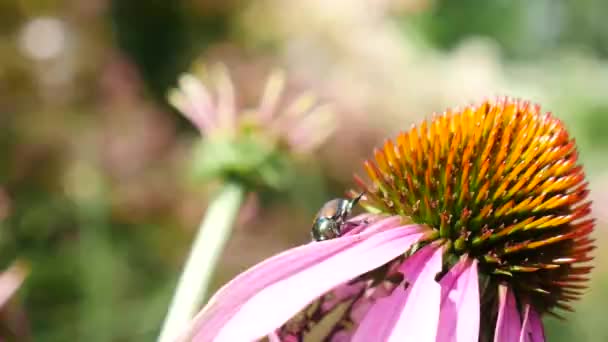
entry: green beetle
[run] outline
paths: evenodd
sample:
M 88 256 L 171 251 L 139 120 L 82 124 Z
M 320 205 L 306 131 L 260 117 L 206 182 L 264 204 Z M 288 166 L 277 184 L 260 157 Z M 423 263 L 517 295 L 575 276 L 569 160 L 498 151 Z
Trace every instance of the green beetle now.
M 331 200 L 324 204 L 319 211 L 314 219 L 311 234 L 314 241 L 323 241 L 341 236 L 343 226 L 348 218 L 352 209 L 360 200 L 364 193 L 363 192 L 351 200 L 341 198 Z

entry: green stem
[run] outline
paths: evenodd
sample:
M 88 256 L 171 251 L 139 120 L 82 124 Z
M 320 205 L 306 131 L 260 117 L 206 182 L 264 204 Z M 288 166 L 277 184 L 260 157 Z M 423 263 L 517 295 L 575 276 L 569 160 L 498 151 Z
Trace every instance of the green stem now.
M 209 284 L 219 258 L 229 237 L 240 207 L 243 201 L 245 192 L 242 186 L 232 183 L 227 183 L 216 198 L 212 201 L 207 210 L 192 246 L 191 251 L 179 281 L 159 338 L 158 342 L 171 342 L 176 340 L 200 307 L 207 293 Z
M 79 239 L 79 246 L 81 274 L 81 280 L 83 295 L 80 320 L 81 324 L 81 340 L 95 342 L 109 341 L 114 339 L 116 331 L 112 329 L 114 321 L 113 306 L 119 285 L 117 280 L 121 277 L 117 274 L 117 269 L 120 269 L 120 257 L 113 251 L 113 247 L 108 238 L 108 219 L 109 215 L 104 193 L 100 191 L 89 197 L 78 199 L 78 211 L 81 228 Z

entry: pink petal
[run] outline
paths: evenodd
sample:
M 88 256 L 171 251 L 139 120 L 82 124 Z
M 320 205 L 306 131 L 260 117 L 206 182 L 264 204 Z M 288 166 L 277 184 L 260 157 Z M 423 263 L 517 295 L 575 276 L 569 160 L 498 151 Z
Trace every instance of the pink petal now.
M 322 302 L 321 306 L 322 312 L 327 312 L 331 310 L 340 304 L 353 298 L 362 293 L 365 289 L 367 285 L 365 282 L 357 282 L 352 285 L 348 282 L 337 287 L 331 291 L 331 295 Z
M 364 297 L 354 302 L 351 310 L 350 317 L 354 323 L 359 323 L 364 319 L 377 298 Z
M 280 337 L 275 333 L 272 333 L 267 336 L 269 341 L 270 342 L 299 342 L 297 337 L 291 335 L 282 338 Z
M 364 292 L 360 292 L 349 298 L 345 298 L 345 300 L 354 300 L 347 308 L 345 313 L 342 317 L 346 320 L 352 322 L 355 326 L 359 326 L 360 322 L 364 319 L 372 306 L 381 298 L 389 296 L 395 288 L 402 285 L 393 283 L 389 281 L 384 281 L 374 286 L 369 287 L 370 283 L 367 281 L 363 281 L 348 285 L 352 287 L 360 284 L 364 286 Z M 341 325 L 333 327 L 332 334 L 328 337 L 330 342 L 342 342 L 351 341 L 352 337 L 355 332 L 349 325 Z M 388 277 L 395 274 L 402 263 L 396 260 L 392 262 L 396 267 L 391 266 L 387 272 Z M 329 297 L 334 296 L 336 292 L 336 288 L 330 292 Z M 327 309 L 324 314 L 332 315 Z M 343 290 L 338 292 L 345 292 Z
M 344 331 L 342 331 L 337 333 L 331 338 L 331 342 L 350 342 L 352 338 L 351 334 L 348 333 Z
M 480 309 L 479 286 L 478 282 L 477 261 L 465 257 L 457 264 L 441 279 L 440 284 L 442 288 L 441 303 L 441 309 L 438 328 L 437 341 L 442 342 L 454 341 L 459 342 L 477 341 L 479 333 Z
M 4 307 L 5 304 L 12 298 L 15 293 L 21 286 L 26 277 L 29 272 L 27 267 L 21 261 L 16 261 L 6 270 L 0 273 L 0 308 Z
M 353 338 L 353 342 L 358 341 L 362 342 L 373 341 L 407 341 L 430 342 L 435 341 L 439 314 L 441 288 L 435 280 L 435 276 L 441 269 L 443 249 L 429 246 L 417 252 L 406 260 L 401 268 L 409 285 L 405 288 L 406 282 L 396 288 L 390 296 L 380 299 L 374 304 L 357 329 Z
M 231 81 L 229 73 L 224 65 L 218 65 L 216 68 L 218 87 L 217 93 L 218 97 L 217 114 L 219 123 L 222 128 L 232 131 L 236 129 L 235 125 L 236 105 L 234 90 L 232 81 Z
M 531 307 L 529 315 L 530 327 L 530 331 L 532 339 L 532 342 L 545 342 L 545 337 L 544 328 L 542 320 L 539 314 Z
M 205 134 L 209 128 L 208 124 L 204 118 L 203 119 L 198 116 L 195 109 L 192 106 L 190 102 L 181 90 L 172 89 L 169 93 L 168 98 L 169 102 L 189 120 L 194 124 L 201 133 Z
M 510 288 L 506 285 L 501 284 L 498 289 L 499 295 L 499 304 L 498 315 L 494 339 L 494 342 L 518 342 L 519 340 L 521 329 L 521 321 L 515 298 Z
M 347 248 L 376 231 L 397 227 L 400 221 L 399 217 L 392 217 L 376 222 L 368 227 L 364 234 L 320 242 L 298 247 L 279 254 L 264 261 L 238 276 L 216 292 L 196 318 L 194 328 L 198 330 L 205 329 L 211 331 L 218 329 L 235 312 L 244 301 L 265 287 L 271 284 L 303 270 Z
M 265 122 L 271 119 L 276 110 L 277 105 L 280 97 L 283 91 L 285 82 L 285 74 L 281 71 L 277 70 L 272 72 L 268 79 L 266 83 L 265 89 L 259 106 L 258 113 L 263 122 Z
M 195 319 L 191 331 L 197 341 L 239 341 L 259 338 L 274 330 L 313 300 L 337 285 L 379 266 L 402 254 L 409 246 L 420 238 L 422 234 L 419 226 L 411 225 L 394 228 L 380 233 L 366 232 L 356 235 L 305 245 L 280 254 L 256 266 L 237 277 L 218 292 L 203 311 Z M 369 228 L 395 226 L 395 219 L 388 219 L 379 222 Z M 260 320 L 261 312 L 264 319 Z
M 405 279 L 412 283 L 409 298 L 393 332 L 393 337 L 400 341 L 405 336 L 413 341 L 435 341 L 436 331 L 438 324 L 440 308 L 441 288 L 439 284 L 435 279 L 436 275 L 441 271 L 442 265 L 443 248 L 437 248 L 423 266 L 412 263 L 405 263 L 402 269 L 405 275 Z M 433 250 L 431 246 L 424 249 Z
M 207 89 L 201 81 L 195 77 L 189 74 L 182 75 L 178 82 L 183 93 L 184 109 L 181 109 L 184 113 L 200 127 L 206 130 L 212 129 L 216 124 L 216 112 Z
M 267 287 L 248 300 L 230 320 L 222 328 L 214 341 L 243 341 L 257 338 L 276 328 L 299 311 L 317 297 L 330 290 L 338 284 L 378 267 L 402 254 L 414 243 L 420 239 L 423 233 L 413 234 L 411 229 L 395 229 L 385 232 L 376 234 L 344 251 L 333 256 L 306 270 Z M 261 321 L 260 313 L 264 313 Z
M 305 116 L 294 122 L 292 126 L 287 129 L 285 135 L 291 146 L 301 152 L 311 151 L 320 145 L 335 131 L 336 125 L 336 120 L 330 106 L 326 105 L 322 105 L 313 109 Z
M 275 332 L 273 332 L 267 336 L 269 342 L 281 342 L 280 338 L 279 338 Z
M 283 339 L 292 336 L 302 339 L 312 325 L 313 332 L 318 324 L 321 328 L 320 331 L 326 331 L 327 324 L 321 323 L 328 316 L 332 317 L 332 321 L 338 322 L 344 320 L 352 320 L 351 314 L 355 304 L 362 300 L 365 295 L 369 285 L 369 281 L 361 279 L 357 279 L 340 285 L 316 299 L 306 307 L 302 309 L 298 315 L 283 324 L 276 333 Z M 338 324 L 333 326 L 330 335 L 324 338 L 334 341 L 337 335 L 344 337 L 347 327 Z
M 543 325 L 541 320 L 537 312 L 532 308 L 530 304 L 525 305 L 524 317 L 519 342 L 543 342 L 545 341 Z

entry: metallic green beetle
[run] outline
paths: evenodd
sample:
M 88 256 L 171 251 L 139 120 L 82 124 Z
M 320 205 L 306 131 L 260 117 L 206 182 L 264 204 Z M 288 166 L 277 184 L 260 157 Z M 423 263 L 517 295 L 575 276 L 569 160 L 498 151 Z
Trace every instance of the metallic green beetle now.
M 311 234 L 314 241 L 323 241 L 341 236 L 343 227 L 352 209 L 360 200 L 364 193 L 363 192 L 351 200 L 345 199 L 334 199 L 324 204 L 317 214 L 313 222 Z

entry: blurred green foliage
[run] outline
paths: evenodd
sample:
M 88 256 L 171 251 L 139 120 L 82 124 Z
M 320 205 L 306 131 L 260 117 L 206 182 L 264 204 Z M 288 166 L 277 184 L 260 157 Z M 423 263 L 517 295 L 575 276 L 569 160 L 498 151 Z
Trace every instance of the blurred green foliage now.
M 175 83 L 176 75 L 188 68 L 193 59 L 212 43 L 226 39 L 230 30 L 229 11 L 214 11 L 210 13 L 204 11 L 190 12 L 187 2 L 183 1 L 144 0 L 128 1 L 112 0 L 110 4 L 110 10 L 106 16 L 112 28 L 117 46 L 129 55 L 137 67 L 150 90 L 158 99 L 160 103 L 165 103 L 164 99 L 167 89 Z
M 491 38 L 500 44 L 502 52 L 511 58 L 536 58 L 556 53 L 560 48 L 569 47 L 585 50 L 603 58 L 608 57 L 608 26 L 602 16 L 608 9 L 608 4 L 600 0 L 587 0 L 575 2 L 564 0 L 541 0 L 532 2 L 524 0 L 506 1 L 487 1 L 469 0 L 453 1 L 441 0 L 429 10 L 420 12 L 414 16 L 407 15 L 405 19 L 417 21 L 426 37 L 440 47 L 450 49 L 472 36 L 481 36 Z

